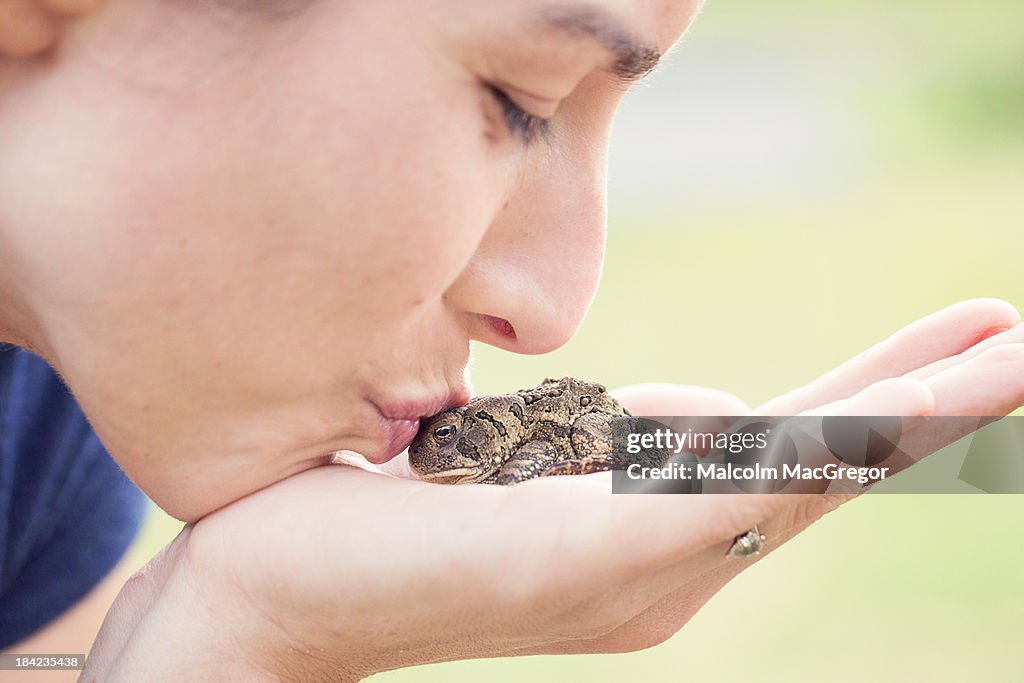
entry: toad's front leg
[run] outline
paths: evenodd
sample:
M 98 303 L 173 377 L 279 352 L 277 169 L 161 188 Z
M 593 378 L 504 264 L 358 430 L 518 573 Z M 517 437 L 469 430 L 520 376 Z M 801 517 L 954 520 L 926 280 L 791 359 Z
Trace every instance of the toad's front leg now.
M 498 471 L 483 483 L 509 485 L 535 478 L 540 476 L 558 461 L 558 452 L 551 442 L 537 439 L 526 443 L 514 454 L 508 459 Z

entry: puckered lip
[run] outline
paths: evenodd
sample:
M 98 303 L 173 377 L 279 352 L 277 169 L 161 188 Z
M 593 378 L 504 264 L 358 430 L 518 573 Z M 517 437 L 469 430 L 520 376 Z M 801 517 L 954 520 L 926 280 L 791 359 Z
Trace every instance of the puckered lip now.
M 418 399 L 409 399 L 369 398 L 370 403 L 376 408 L 378 415 L 379 437 L 382 445 L 380 450 L 371 454 L 364 454 L 369 461 L 378 464 L 387 462 L 407 449 L 418 432 L 421 420 L 441 412 L 464 405 L 468 402 L 469 394 L 465 386 L 459 386 L 442 393 Z

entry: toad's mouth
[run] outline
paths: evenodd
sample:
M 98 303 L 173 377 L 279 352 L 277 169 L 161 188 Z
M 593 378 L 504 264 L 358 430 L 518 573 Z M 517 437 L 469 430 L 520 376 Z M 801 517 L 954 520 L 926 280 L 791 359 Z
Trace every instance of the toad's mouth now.
M 486 473 L 478 469 L 466 468 L 462 468 L 432 473 L 425 473 L 420 475 L 422 480 L 438 483 L 449 484 L 455 484 L 470 483 L 481 480 Z

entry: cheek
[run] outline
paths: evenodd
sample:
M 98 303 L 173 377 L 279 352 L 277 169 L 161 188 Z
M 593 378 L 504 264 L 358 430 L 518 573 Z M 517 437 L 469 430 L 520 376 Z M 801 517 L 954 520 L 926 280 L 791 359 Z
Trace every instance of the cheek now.
M 485 138 L 485 122 L 480 97 L 466 81 L 462 68 L 445 59 L 423 59 L 433 51 L 417 33 L 399 37 L 403 47 L 385 50 L 355 41 L 339 47 L 338 38 L 326 31 L 320 40 L 315 34 L 292 59 L 302 68 L 282 73 L 280 106 L 268 116 L 265 126 L 275 144 L 265 151 L 271 168 L 292 178 L 274 211 L 294 218 L 319 237 L 318 260 L 328 281 L 371 283 L 381 293 L 379 305 L 409 300 L 399 292 L 416 293 L 414 299 L 438 299 L 468 262 L 505 199 L 508 167 Z M 366 60 L 363 51 L 374 47 L 374 60 Z M 345 266 L 343 277 L 337 270 L 338 263 Z
M 373 60 L 349 60 L 335 45 L 301 40 L 296 53 L 261 71 L 262 88 L 251 92 L 235 83 L 214 84 L 171 111 L 155 100 L 114 112 L 123 123 L 106 143 L 106 200 L 92 207 L 92 225 L 85 231 L 95 243 L 88 263 L 75 254 L 70 267 L 92 271 L 68 280 L 92 282 L 110 306 L 130 309 L 142 327 L 157 328 L 166 343 L 184 329 L 210 351 L 234 352 L 241 335 L 262 337 L 265 347 L 277 353 L 297 336 L 331 336 L 342 345 L 352 334 L 351 320 L 365 321 L 376 329 L 398 330 L 411 307 L 437 301 L 468 262 L 503 201 L 505 170 L 485 139 L 479 99 L 470 100 L 466 83 L 444 61 L 390 65 L 403 78 L 380 77 L 390 66 Z M 339 80 L 339 64 L 367 63 L 367 73 L 349 71 Z M 458 106 L 438 107 L 438 101 L 459 102 Z M 248 115 L 238 117 L 240 99 Z

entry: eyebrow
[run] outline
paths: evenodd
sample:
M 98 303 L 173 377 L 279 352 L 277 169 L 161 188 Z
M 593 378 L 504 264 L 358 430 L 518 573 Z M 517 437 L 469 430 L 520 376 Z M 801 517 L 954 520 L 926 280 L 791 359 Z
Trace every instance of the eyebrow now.
M 584 4 L 558 4 L 541 7 L 538 16 L 542 24 L 550 28 L 575 34 L 594 40 L 612 54 L 616 59 L 609 71 L 623 81 L 631 84 L 649 74 L 659 63 L 661 52 L 657 47 L 636 38 L 621 21 L 602 7 Z

